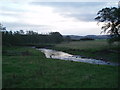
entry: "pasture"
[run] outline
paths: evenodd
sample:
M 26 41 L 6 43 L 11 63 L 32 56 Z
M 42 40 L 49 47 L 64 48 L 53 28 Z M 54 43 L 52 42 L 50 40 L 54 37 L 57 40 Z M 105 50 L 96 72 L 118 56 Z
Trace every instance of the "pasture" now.
M 98 59 L 102 59 L 107 61 L 116 62 L 120 62 L 119 58 L 120 59 L 119 53 L 120 55 L 120 43 L 115 43 L 111 45 L 106 41 L 108 40 L 95 40 L 93 41 L 73 41 L 68 43 L 64 42 L 60 44 L 58 44 L 53 48 L 57 50 L 62 50 L 62 51 L 76 55 L 77 53 L 77 55 L 81 55 L 85 57 Z
M 49 59 L 45 58 L 44 54 L 37 50 L 33 48 L 25 47 L 5 47 L 3 49 L 2 66 L 2 84 L 3 88 L 117 88 L 118 86 L 118 68 L 117 66 L 97 65 L 90 64 L 86 63 L 76 62 L 67 61 L 54 59 Z
M 103 49 L 114 48 L 119 46 L 119 43 L 117 43 L 110 45 L 109 44 L 107 41 L 108 40 L 96 40 L 92 41 L 78 41 L 64 42 L 60 44 L 57 44 L 56 47 L 62 47 L 66 48 L 79 49 L 83 50 L 84 48 L 84 50 L 87 49 L 91 49 L 98 50 Z

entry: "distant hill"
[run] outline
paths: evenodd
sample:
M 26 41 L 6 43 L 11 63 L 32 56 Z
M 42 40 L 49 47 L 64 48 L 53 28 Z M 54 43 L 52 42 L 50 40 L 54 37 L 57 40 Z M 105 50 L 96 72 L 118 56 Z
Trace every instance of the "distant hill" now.
M 110 35 L 88 35 L 84 36 L 72 35 L 62 35 L 65 37 L 66 36 L 70 36 L 71 39 L 75 40 L 79 40 L 83 38 L 87 38 L 98 39 L 106 39 L 110 38 Z

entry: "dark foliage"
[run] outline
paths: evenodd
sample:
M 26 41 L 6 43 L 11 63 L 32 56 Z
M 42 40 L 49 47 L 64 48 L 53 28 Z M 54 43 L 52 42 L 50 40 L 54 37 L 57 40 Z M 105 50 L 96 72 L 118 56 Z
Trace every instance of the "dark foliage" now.
M 7 31 L 6 28 L 1 25 L 0 28 L 0 30 L 2 34 L 2 45 L 6 45 L 8 46 L 13 45 L 26 46 L 30 46 L 39 45 L 39 47 L 42 47 L 46 45 L 44 44 L 50 43 L 48 44 L 53 43 L 59 43 L 63 41 L 63 36 L 58 32 L 52 32 L 48 34 L 38 34 L 37 32 L 31 31 L 27 31 L 26 33 L 22 30 L 13 32 L 11 31 Z
M 80 41 L 84 41 L 93 40 L 95 39 L 89 38 L 85 37 L 87 38 L 81 38 Z
M 72 40 L 70 36 L 65 36 L 64 39 L 65 42 L 70 42 Z
M 120 39 L 120 7 L 116 8 L 117 7 L 112 7 L 110 8 L 103 8 L 102 10 L 98 11 L 97 16 L 95 19 L 96 20 L 99 22 L 104 22 L 104 24 L 101 29 L 103 29 L 103 32 L 106 32 L 112 36 L 111 40 L 112 38 L 111 42 L 112 40 L 114 43 L 114 39 L 116 41 L 120 41 L 119 37 Z

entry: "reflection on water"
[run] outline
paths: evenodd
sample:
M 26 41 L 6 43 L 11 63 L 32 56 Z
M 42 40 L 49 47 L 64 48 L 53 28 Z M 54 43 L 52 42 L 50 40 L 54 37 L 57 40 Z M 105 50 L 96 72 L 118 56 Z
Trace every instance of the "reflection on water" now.
M 60 51 L 53 50 L 51 49 L 47 49 L 41 48 L 43 49 L 37 49 L 39 50 L 45 54 L 46 58 L 60 59 L 65 60 L 75 61 L 88 63 L 95 64 L 109 65 L 118 65 L 120 64 L 108 62 L 100 60 L 93 59 L 83 58 L 82 57 L 77 55 L 73 55 Z

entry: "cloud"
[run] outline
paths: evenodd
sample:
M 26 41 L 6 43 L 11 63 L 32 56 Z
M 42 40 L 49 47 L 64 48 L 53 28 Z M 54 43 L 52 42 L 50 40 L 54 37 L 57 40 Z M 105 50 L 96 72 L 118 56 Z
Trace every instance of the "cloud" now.
M 0 5 L 1 12 L 2 11 L 10 11 L 14 12 L 12 11 L 17 12 L 24 12 L 25 10 L 24 6 L 27 4 L 23 3 L 19 3 L 11 2 L 4 1 L 2 2 L 1 0 Z
M 106 3 L 104 2 L 31 2 L 30 4 L 38 5 L 42 5 L 46 6 L 44 5 L 48 6 L 61 7 L 78 7 L 83 6 L 81 7 L 92 6 L 96 6 Z
M 8 30 L 16 31 L 21 30 L 27 31 L 30 30 L 35 31 L 41 33 L 50 32 L 54 27 L 47 25 L 34 25 L 22 23 L 13 23 L 15 22 L 11 23 L 12 22 L 8 23 L 10 22 L 4 22 L 6 23 L 2 23 L 7 29 Z
M 85 35 L 90 34 L 99 34 L 101 30 L 99 29 L 101 28 L 96 25 L 98 23 L 94 21 L 94 17 L 96 16 L 97 11 L 106 6 L 110 6 L 110 2 L 109 4 L 105 2 L 65 2 L 38 2 L 34 0 L 26 0 L 17 2 L 18 0 L 14 2 L 13 1 L 7 2 L 0 2 L 0 21 L 2 22 L 4 26 L 6 26 L 8 30 L 14 30 L 12 31 L 19 30 L 31 30 L 36 31 L 40 33 L 44 33 L 54 31 L 58 31 L 63 34 Z
M 103 2 L 97 3 L 99 2 L 33 2 L 30 4 L 34 5 L 47 6 L 55 8 L 54 12 L 56 12 L 62 15 L 62 16 L 69 17 L 74 17 L 76 19 L 86 21 L 92 20 L 93 21 L 97 10 L 98 8 L 99 7 L 104 6 L 105 3 Z
M 22 3 L 14 2 L 8 2 L 8 3 L 6 2 L 0 3 L 1 13 L 0 11 L 0 16 L 5 17 L 11 17 L 17 20 L 17 19 L 21 18 L 26 17 L 26 19 L 30 22 L 27 18 L 29 17 L 33 18 L 33 17 L 37 16 L 38 20 L 40 19 L 38 18 L 42 19 L 43 19 L 43 17 L 41 18 L 40 18 L 41 16 L 46 16 L 46 17 L 46 18 L 52 21 L 50 17 L 53 16 L 52 13 L 58 17 L 54 19 L 57 19 L 61 17 L 60 16 L 67 18 L 71 18 L 71 17 L 77 20 L 82 21 L 94 21 L 95 16 L 98 11 L 99 10 L 104 7 L 108 5 L 111 5 L 111 3 L 105 2 L 34 2 L 34 0 L 26 0 L 26 2 L 24 3 L 20 2 Z M 24 19 L 21 21 L 25 21 Z M 47 15 L 45 14 L 50 14 L 48 15 Z M 45 22 L 45 17 L 44 19 Z M 48 16 L 49 18 L 47 18 Z M 51 18 L 53 19 L 55 18 Z M 113 6 L 113 3 L 112 4 Z M 34 22 L 34 19 L 33 20 Z
M 47 6 L 55 8 L 55 9 L 54 11 L 60 14 L 65 17 L 73 17 L 78 20 L 83 21 L 94 21 L 94 19 L 96 15 L 96 14 L 101 8 L 105 8 L 107 6 L 112 5 L 116 5 L 116 2 L 113 2 L 111 5 L 111 2 L 33 2 L 29 4 L 35 5 L 46 6 Z

